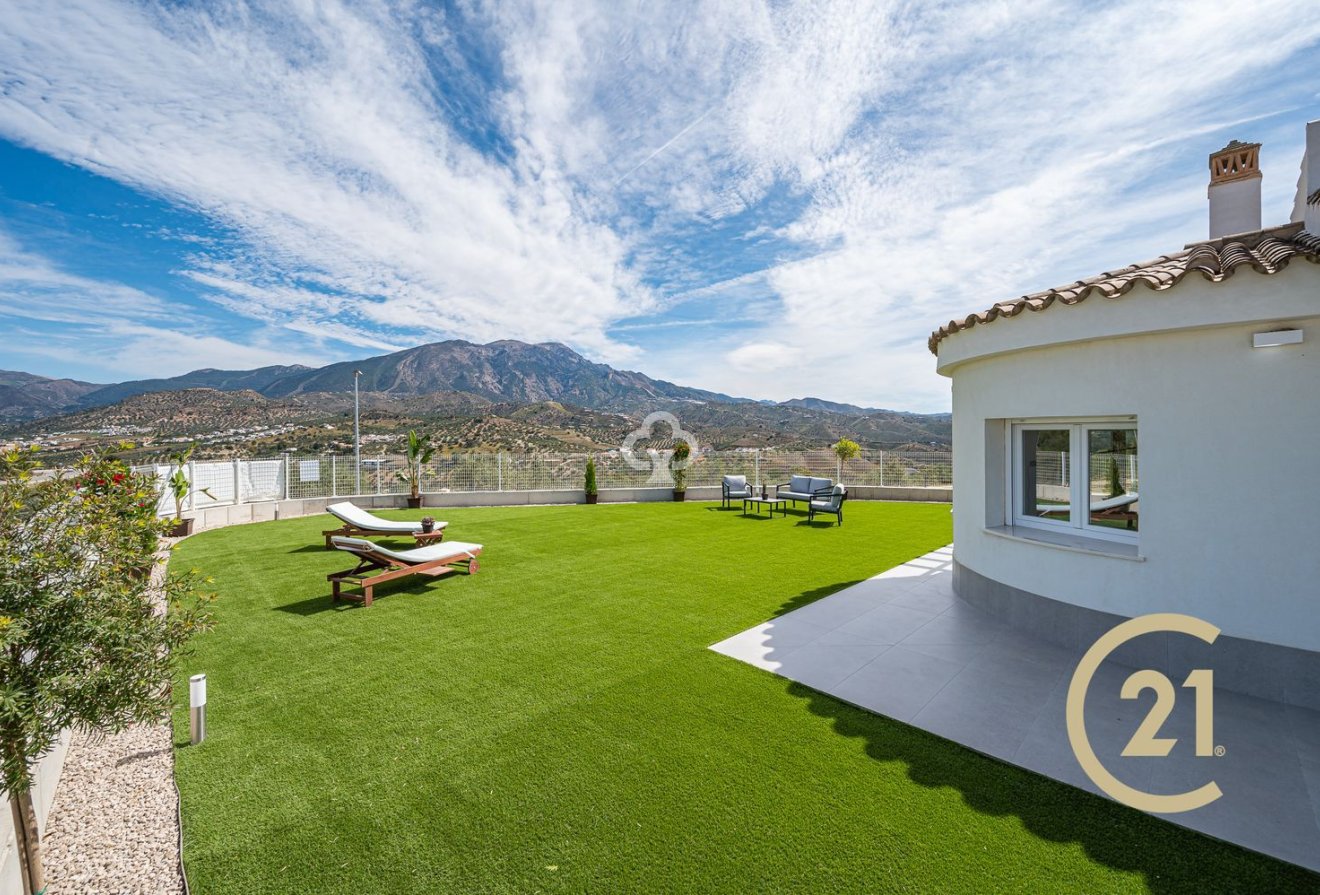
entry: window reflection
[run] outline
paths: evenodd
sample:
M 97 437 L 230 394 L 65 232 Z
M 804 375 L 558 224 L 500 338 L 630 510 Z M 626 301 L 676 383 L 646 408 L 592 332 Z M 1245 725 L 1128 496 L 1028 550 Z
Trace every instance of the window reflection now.
M 1138 454 L 1137 431 L 1134 427 L 1133 428 L 1089 429 L 1087 438 L 1089 480 L 1088 521 L 1089 525 L 1138 531 L 1139 508 L 1138 497 Z
M 1021 433 L 1022 438 L 1023 484 L 1023 515 L 1058 521 L 1068 522 L 1070 514 L 1070 429 L 1024 429 Z

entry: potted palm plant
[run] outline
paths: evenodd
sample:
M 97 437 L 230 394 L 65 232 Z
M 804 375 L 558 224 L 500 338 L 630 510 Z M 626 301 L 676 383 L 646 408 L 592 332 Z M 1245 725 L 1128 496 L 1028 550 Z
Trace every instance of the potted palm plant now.
M 598 500 L 598 491 L 595 458 L 590 456 L 586 464 L 584 485 L 586 504 L 596 504 Z
M 194 488 L 191 480 L 185 470 L 196 447 L 195 442 L 183 451 L 172 453 L 169 458 L 173 469 L 165 481 L 166 488 L 175 500 L 175 525 L 169 532 L 170 537 L 183 537 L 191 534 L 194 524 L 194 518 L 182 518 L 183 504 L 193 493 L 200 492 L 213 497 L 207 488 Z
M 422 467 L 429 463 L 434 453 L 434 446 L 430 444 L 430 436 L 420 435 L 414 430 L 410 430 L 408 434 L 407 456 L 408 470 L 397 473 L 399 480 L 408 483 L 410 487 L 410 494 L 407 500 L 407 506 L 411 509 L 421 508 L 421 483 Z
M 676 441 L 670 459 L 670 467 L 673 479 L 673 501 L 685 501 L 686 487 L 686 479 L 687 465 L 691 455 L 691 447 L 686 441 Z

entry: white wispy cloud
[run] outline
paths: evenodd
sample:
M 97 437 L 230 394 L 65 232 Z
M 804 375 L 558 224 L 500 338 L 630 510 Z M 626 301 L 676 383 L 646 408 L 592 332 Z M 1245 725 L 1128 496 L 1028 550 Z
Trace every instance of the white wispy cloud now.
M 995 301 L 1167 251 L 1202 234 L 1205 154 L 1228 126 L 1310 103 L 1283 132 L 1272 117 L 1249 126 L 1276 136 L 1280 173 L 1266 169 L 1267 199 L 1281 206 L 1314 90 L 1299 83 L 1297 59 L 1316 58 L 1320 21 L 1279 0 L 1240 6 L 1163 2 L 1066 3 L 738 2 L 723 3 L 477 2 L 441 14 L 418 3 L 153 5 L 12 0 L 0 17 L 0 135 L 207 214 L 240 240 L 240 248 L 204 242 L 184 272 L 219 309 L 317 340 L 384 350 L 436 337 L 552 339 L 663 377 L 757 398 L 812 393 L 857 403 L 942 409 L 949 399 L 924 344 L 933 327 Z M 466 136 L 445 95 L 454 82 L 478 92 L 498 147 Z M 739 323 L 737 335 L 659 324 L 681 304 L 688 316 Z M 730 264 L 693 260 L 705 231 L 722 233 Z M 786 251 L 739 266 L 737 255 L 765 237 Z M 496 70 L 474 73 L 461 49 L 488 47 Z M 682 330 L 683 338 L 648 343 L 644 334 Z

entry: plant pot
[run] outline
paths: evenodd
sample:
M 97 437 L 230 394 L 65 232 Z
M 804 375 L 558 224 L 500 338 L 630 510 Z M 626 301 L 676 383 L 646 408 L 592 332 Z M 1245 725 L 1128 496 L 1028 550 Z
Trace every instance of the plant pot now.
M 588 504 L 596 504 L 598 501 L 598 493 L 587 493 L 585 496 L 585 502 Z
M 410 509 L 420 509 L 422 505 L 422 497 L 406 497 L 407 507 Z
M 189 536 L 192 532 L 194 523 L 194 519 L 190 518 L 185 518 L 177 521 L 173 527 L 168 532 L 168 537 L 184 537 Z
M 686 490 L 673 490 L 673 501 L 681 502 L 685 500 Z

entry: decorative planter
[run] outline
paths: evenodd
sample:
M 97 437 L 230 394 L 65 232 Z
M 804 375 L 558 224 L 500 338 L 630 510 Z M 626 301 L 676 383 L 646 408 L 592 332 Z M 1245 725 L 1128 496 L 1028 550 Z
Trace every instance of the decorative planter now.
M 673 490 L 673 501 L 681 502 L 685 500 L 686 490 Z
M 598 501 L 598 493 L 585 493 L 585 502 L 588 504 L 596 504 Z
M 422 505 L 422 499 L 420 496 L 415 498 L 410 496 L 406 498 L 407 506 L 410 509 L 419 509 Z
M 168 537 L 186 537 L 192 533 L 194 523 L 194 519 L 190 518 L 184 518 L 177 521 L 175 525 L 168 532 Z
M 423 534 L 428 534 L 434 532 L 435 526 L 435 521 L 433 517 L 427 516 L 421 520 L 421 526 Z

